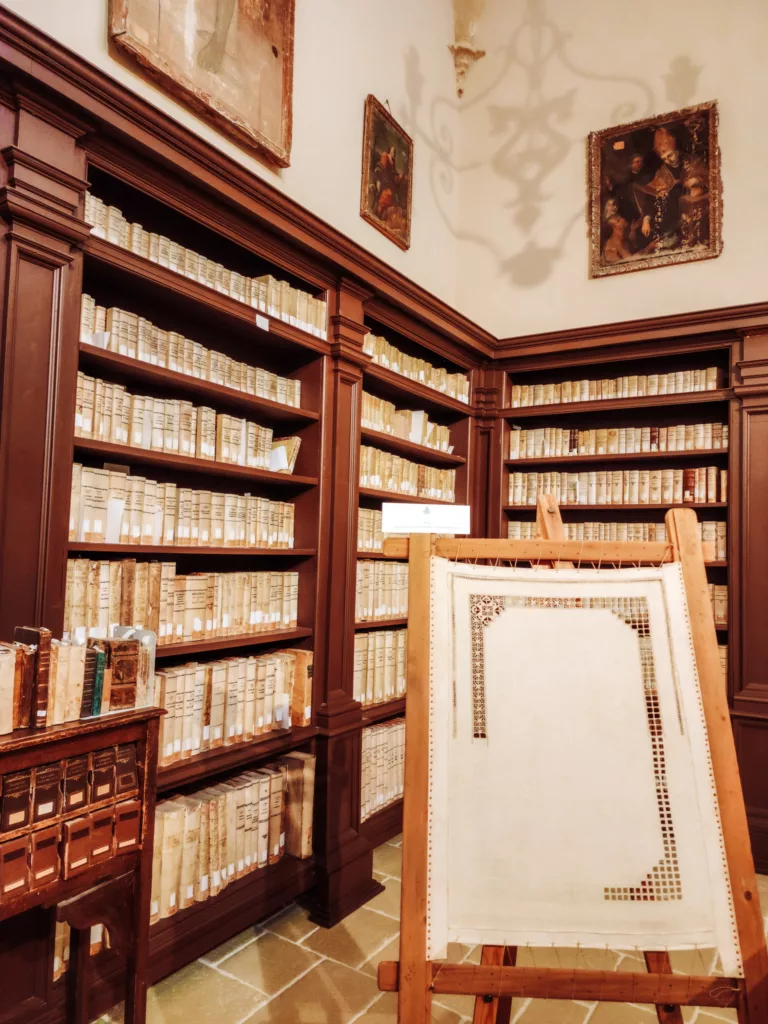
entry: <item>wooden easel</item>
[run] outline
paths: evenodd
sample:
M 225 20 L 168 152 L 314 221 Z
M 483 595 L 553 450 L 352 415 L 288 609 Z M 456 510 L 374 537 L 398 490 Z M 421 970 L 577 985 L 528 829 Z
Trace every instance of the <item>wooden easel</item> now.
M 688 509 L 671 509 L 665 519 L 669 543 L 565 541 L 558 508 L 550 496 L 539 500 L 537 540 L 439 539 L 425 534 L 385 541 L 385 553 L 409 560 L 409 636 L 415 639 L 408 648 L 400 961 L 379 964 L 378 981 L 381 991 L 398 991 L 400 1024 L 427 1024 L 431 1019 L 432 994 L 475 994 L 474 1024 L 504 1024 L 509 1021 L 512 997 L 655 1004 L 661 1024 L 682 1024 L 681 1005 L 737 1008 L 740 1024 L 768 1024 L 768 957 L 728 706 L 721 672 L 702 549 L 695 513 Z M 428 836 L 425 826 L 428 787 L 430 560 L 432 554 L 454 560 L 502 559 L 565 567 L 572 564 L 657 565 L 674 560 L 681 563 L 710 747 L 745 978 L 672 975 L 667 952 L 645 953 L 647 973 L 515 967 L 516 948 L 483 946 L 480 966 L 426 961 L 427 865 Z

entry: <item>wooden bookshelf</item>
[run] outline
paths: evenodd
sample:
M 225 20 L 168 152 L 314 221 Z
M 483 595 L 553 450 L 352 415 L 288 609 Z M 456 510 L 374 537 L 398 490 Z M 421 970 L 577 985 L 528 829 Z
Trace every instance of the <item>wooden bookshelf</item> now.
M 408 625 L 408 619 L 406 615 L 405 617 L 399 617 L 374 620 L 356 621 L 354 627 L 356 631 L 368 631 L 378 629 L 388 629 L 404 627 Z
M 568 415 L 580 415 L 618 411 L 629 411 L 638 409 L 703 404 L 724 403 L 733 398 L 733 391 L 727 387 L 714 390 L 651 396 L 642 396 L 634 398 L 608 399 L 545 405 L 505 408 L 500 411 L 500 417 L 510 420 Z
M 635 511 L 657 511 L 675 507 L 683 507 L 704 510 L 724 509 L 728 508 L 728 502 L 711 502 L 708 503 L 658 504 L 566 504 L 560 506 L 562 514 L 568 511 L 605 511 L 605 512 L 630 510 Z M 528 505 L 505 505 L 502 510 L 507 513 L 526 511 L 535 515 L 536 507 Z
M 545 456 L 530 458 L 506 459 L 504 464 L 512 470 L 517 466 L 528 467 L 551 465 L 563 467 L 569 464 L 600 464 L 609 463 L 669 461 L 699 459 L 728 458 L 728 448 L 694 450 L 621 453 L 611 453 L 596 455 L 577 454 L 577 455 L 549 457 Z
M 459 503 L 404 494 L 396 492 L 391 492 L 376 488 L 364 487 L 359 487 L 359 493 L 360 497 L 372 498 L 383 502 L 387 501 L 416 503 L 423 504 L 436 504 L 449 505 Z
M 364 705 L 363 710 L 363 724 L 366 726 L 370 725 L 393 718 L 400 717 L 405 714 L 405 707 L 406 697 L 402 696 L 379 704 L 369 705 Z
M 181 557 L 192 555 L 234 556 L 245 555 L 252 557 L 268 557 L 309 558 L 317 556 L 317 548 L 292 548 L 233 546 L 208 546 L 113 544 L 94 542 L 79 542 L 69 541 L 68 548 L 71 553 L 87 553 L 118 554 L 128 557 L 147 555 L 164 555 L 170 557 Z
M 358 559 L 377 560 L 403 561 L 405 560 L 399 556 L 394 556 L 388 555 L 380 551 L 374 552 L 369 552 L 358 550 L 357 555 Z
M 361 440 L 368 445 L 398 454 L 409 460 L 439 466 L 454 467 L 463 465 L 467 462 L 464 457 L 451 453 L 444 452 L 439 449 L 415 443 L 388 433 L 361 426 Z
M 406 406 L 412 408 L 422 409 L 437 416 L 445 416 L 446 412 L 463 418 L 471 413 L 470 405 L 409 378 L 371 361 L 365 367 L 363 373 L 364 385 L 380 397 L 388 399 L 400 407 Z
M 230 649 L 238 649 L 268 644 L 287 643 L 312 636 L 312 628 L 299 627 L 294 629 L 270 630 L 239 635 L 213 638 L 196 641 L 167 644 L 158 644 L 156 651 L 156 658 L 161 659 L 180 655 L 184 656 L 214 651 L 225 652 Z
M 377 846 L 393 838 L 402 832 L 403 801 L 398 799 L 377 811 L 360 824 L 360 831 L 373 846 Z

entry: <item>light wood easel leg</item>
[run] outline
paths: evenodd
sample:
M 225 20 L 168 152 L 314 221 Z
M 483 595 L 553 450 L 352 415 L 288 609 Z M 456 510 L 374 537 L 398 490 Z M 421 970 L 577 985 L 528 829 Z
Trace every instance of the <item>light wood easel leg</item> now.
M 473 1024 L 509 1024 L 511 1017 L 512 1001 L 510 997 L 495 998 L 489 999 L 485 996 L 477 996 L 475 1002 Z M 491 966 L 515 966 L 516 960 L 516 947 L 488 946 L 482 946 L 481 964 Z
M 768 1020 L 768 958 L 745 809 L 726 693 L 719 661 L 712 608 L 708 595 L 706 574 L 695 512 L 685 509 L 672 509 L 665 516 L 668 538 L 675 545 L 681 564 L 711 755 L 736 920 L 744 971 L 744 998 L 738 1012 L 741 1024 L 760 1024 Z
M 428 806 L 429 762 L 430 602 L 430 559 L 433 542 L 432 535 L 411 535 L 409 550 L 409 635 L 414 641 L 408 645 L 407 664 L 406 740 L 404 776 L 403 837 L 403 857 L 401 887 L 401 921 L 398 1020 L 403 1024 L 428 1024 L 431 1020 L 431 969 L 427 959 L 427 868 L 428 840 L 425 810 Z

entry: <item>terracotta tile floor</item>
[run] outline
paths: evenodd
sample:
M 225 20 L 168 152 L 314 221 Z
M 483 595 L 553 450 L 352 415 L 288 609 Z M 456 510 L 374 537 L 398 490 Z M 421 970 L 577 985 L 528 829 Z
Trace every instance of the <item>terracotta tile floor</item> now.
M 150 989 L 147 1024 L 393 1024 L 397 1021 L 395 995 L 378 993 L 375 977 L 378 961 L 398 958 L 401 844 L 399 837 L 374 852 L 375 875 L 386 890 L 331 930 L 319 929 L 308 921 L 305 911 L 294 904 L 258 926 L 250 928 Z M 652 1007 L 626 1004 L 595 1004 L 516 1000 L 513 1007 L 512 1024 L 654 1024 L 657 1018 Z M 643 970 L 643 963 L 636 955 L 607 950 L 579 953 L 578 966 L 596 969 Z M 472 997 L 443 996 L 433 1002 L 433 1024 L 466 1024 L 472 1020 Z M 540 966 L 576 966 L 574 950 L 520 950 L 518 963 Z M 698 953 L 672 954 L 673 968 L 683 973 L 716 973 L 716 957 Z M 737 1019 L 732 1011 L 706 1011 L 695 1009 L 683 1011 L 687 1024 L 714 1024 Z M 479 948 L 456 945 L 449 949 L 450 960 L 479 962 Z M 758 879 L 762 903 L 768 918 L 768 877 Z

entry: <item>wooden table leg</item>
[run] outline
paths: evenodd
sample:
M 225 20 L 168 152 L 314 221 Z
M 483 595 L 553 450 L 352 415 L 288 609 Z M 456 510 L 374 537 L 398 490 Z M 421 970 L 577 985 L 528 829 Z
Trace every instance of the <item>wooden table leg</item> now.
M 512 1002 L 512 997 L 492 998 L 477 996 L 475 1003 L 473 1024 L 509 1024 L 511 1018 Z M 516 961 L 516 947 L 502 946 L 482 946 L 481 964 L 492 966 L 502 965 L 509 966 L 514 966 Z
M 647 970 L 654 973 L 673 973 L 668 952 L 645 952 L 644 956 Z M 669 1004 L 671 1005 L 656 1005 L 657 1015 L 660 1024 L 684 1024 L 681 1007 Z
M 86 974 L 90 955 L 90 928 L 84 929 L 72 927 L 70 931 L 70 955 L 67 979 L 66 1001 L 67 1005 L 67 1024 L 89 1024 L 87 991 L 88 985 Z

